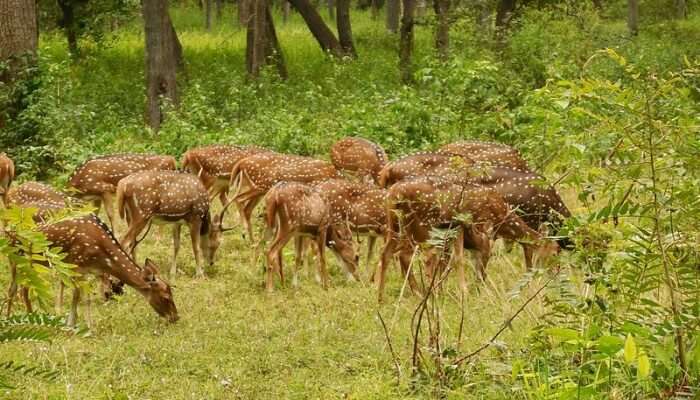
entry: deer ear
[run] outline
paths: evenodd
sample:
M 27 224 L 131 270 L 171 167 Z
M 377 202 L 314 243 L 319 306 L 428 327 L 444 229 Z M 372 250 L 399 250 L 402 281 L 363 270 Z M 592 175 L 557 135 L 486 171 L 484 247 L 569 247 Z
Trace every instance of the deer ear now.
M 148 258 L 145 261 L 145 265 L 143 271 L 144 279 L 148 282 L 154 282 L 156 279 L 157 274 L 158 276 L 158 269 L 156 265 Z

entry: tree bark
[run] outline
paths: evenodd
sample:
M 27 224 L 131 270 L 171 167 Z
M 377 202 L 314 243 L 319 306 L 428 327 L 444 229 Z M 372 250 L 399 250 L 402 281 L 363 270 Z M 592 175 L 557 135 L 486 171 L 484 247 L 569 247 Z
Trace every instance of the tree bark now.
M 335 0 L 326 0 L 328 9 L 329 17 L 331 20 L 335 19 Z
M 401 5 L 400 0 L 386 0 L 386 29 L 393 33 L 397 33 L 399 28 L 399 21 L 401 9 Z
M 412 59 L 414 35 L 414 26 L 415 0 L 403 0 L 403 15 L 401 20 L 400 35 L 399 58 L 399 63 L 401 82 L 405 84 L 409 84 L 413 82 L 413 74 Z
M 216 8 L 216 15 L 217 21 L 221 21 L 222 17 L 223 9 L 223 0 L 216 0 L 216 4 L 215 2 Z
M 168 0 L 143 0 L 143 13 L 145 25 L 146 73 L 147 95 L 146 121 L 155 132 L 159 131 L 161 123 L 164 119 L 164 111 L 161 102 L 162 98 L 168 101 L 176 107 L 179 101 L 177 90 L 177 71 L 182 62 L 182 49 L 168 14 Z
M 680 19 L 684 19 L 687 18 L 688 11 L 687 6 L 686 0 L 675 0 L 676 17 Z
M 350 0 L 337 0 L 337 27 L 340 45 L 344 53 L 352 58 L 356 58 L 357 56 L 356 50 L 354 46 L 351 26 L 350 13 Z
M 304 20 L 323 51 L 329 53 L 334 56 L 340 58 L 344 55 L 339 42 L 318 13 L 313 5 L 307 0 L 290 0 L 290 2 L 301 15 Z
M 628 18 L 627 22 L 629 31 L 632 36 L 636 36 L 638 33 L 638 18 L 639 14 L 638 5 L 638 0 L 628 0 Z
M 275 64 L 281 77 L 286 79 L 287 75 L 286 68 L 275 30 L 273 20 L 266 0 L 251 0 L 250 16 L 248 24 L 247 37 L 246 60 L 246 65 L 249 75 L 253 78 L 257 78 L 260 74 L 261 69 L 268 64 Z
M 14 84 L 25 70 L 35 63 L 38 39 L 37 13 L 35 0 L 0 0 L 0 63 L 6 63 L 6 70 L 0 69 L 0 82 L 7 84 L 11 91 Z M 4 126 L 6 117 L 10 117 L 20 111 L 21 103 L 21 98 L 9 98 L 10 104 L 0 104 L 0 127 Z
M 375 20 L 378 18 L 379 14 L 379 7 L 378 0 L 371 0 L 370 4 L 371 10 L 371 17 L 374 21 Z
M 289 1 L 285 0 L 282 0 L 282 18 L 284 23 L 286 23 L 287 22 L 289 18 L 291 5 L 290 5 Z
M 497 31 L 501 31 L 508 27 L 516 8 L 516 0 L 500 0 L 497 8 L 496 19 L 495 23 Z
M 238 0 L 238 19 L 240 27 L 247 27 L 249 24 L 249 20 L 251 4 L 250 5 L 251 0 Z
M 205 0 L 205 28 L 207 31 L 211 30 L 212 16 L 212 0 Z
M 433 3 L 437 19 L 435 39 L 435 43 L 439 59 L 445 62 L 449 57 L 449 31 L 450 25 L 449 16 L 451 3 L 450 0 L 434 0 Z
M 74 3 L 70 0 L 58 0 L 57 2 L 62 14 L 58 24 L 64 31 L 66 36 L 69 52 L 73 58 L 77 58 L 79 55 L 79 51 L 77 39 L 77 27 L 75 19 L 75 8 Z

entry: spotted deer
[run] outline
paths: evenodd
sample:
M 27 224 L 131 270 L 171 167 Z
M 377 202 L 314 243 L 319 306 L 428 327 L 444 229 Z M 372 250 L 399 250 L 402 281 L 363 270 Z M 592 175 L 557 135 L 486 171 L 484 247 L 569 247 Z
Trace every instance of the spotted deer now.
M 311 183 L 330 178 L 339 178 L 340 174 L 333 165 L 327 162 L 308 157 L 276 153 L 260 153 L 241 159 L 234 167 L 231 174 L 231 185 L 238 188 L 237 193 L 229 203 L 235 203 L 249 237 L 252 241 L 252 227 L 251 220 L 254 209 L 266 193 L 276 184 L 280 182 L 290 182 Z
M 422 152 L 407 156 L 389 163 L 380 171 L 378 182 L 379 186 L 387 188 L 396 183 L 403 180 L 419 176 L 432 175 L 438 176 L 457 175 L 461 178 L 475 163 L 471 158 L 444 152 Z
M 26 182 L 18 186 L 11 188 L 8 193 L 8 205 L 24 208 L 35 208 L 37 212 L 34 216 L 35 222 L 41 224 L 48 223 L 52 214 L 71 205 L 72 201 L 69 197 L 50 186 L 39 182 Z M 123 294 L 123 283 L 118 281 L 112 281 L 105 273 L 100 277 L 102 294 L 105 299 L 109 299 L 115 294 Z M 11 286 L 14 285 L 15 287 L 11 292 L 16 292 L 16 281 L 15 283 L 16 270 L 15 266 L 11 264 Z M 21 293 L 29 312 L 31 312 L 31 306 L 28 302 L 24 287 Z M 63 288 L 63 283 L 60 281 L 58 302 L 62 304 Z M 9 314 L 11 305 L 8 309 Z
M 367 260 L 368 271 L 377 238 L 386 235 L 386 212 L 385 203 L 387 191 L 368 183 L 354 182 L 342 179 L 330 179 L 314 184 L 315 189 L 323 195 L 336 215 L 335 219 L 343 221 L 357 237 L 361 235 L 368 237 Z M 370 276 L 374 275 L 370 271 Z
M 314 240 L 319 257 L 319 271 L 320 281 L 323 287 L 327 289 L 329 282 L 324 252 L 326 245 L 341 259 L 349 279 L 359 280 L 356 271 L 356 260 L 355 253 L 352 243 L 352 235 L 348 227 L 340 219 L 338 211 L 333 209 L 319 190 L 305 184 L 294 182 L 279 182 L 265 196 L 265 220 L 268 231 L 273 233 L 274 237 L 267 252 L 266 288 L 268 292 L 273 290 L 273 275 L 277 270 L 283 283 L 282 250 L 291 238 L 295 238 L 296 266 L 293 283 L 297 285 L 297 276 L 302 261 L 303 241 L 304 237 L 309 237 Z
M 357 175 L 364 180 L 371 180 L 378 184 L 379 173 L 386 164 L 388 159 L 383 148 L 377 144 L 368 140 L 357 137 L 347 137 L 334 143 L 331 148 L 330 155 L 333 165 L 340 171 L 348 172 Z
M 136 172 L 147 170 L 176 170 L 176 160 L 170 156 L 135 154 L 115 154 L 90 159 L 77 168 L 69 178 L 69 186 L 75 189 L 77 197 L 89 201 L 93 201 L 98 211 L 103 203 L 111 226 L 114 227 L 114 202 L 117 185 L 120 180 Z
M 8 191 L 13 180 L 15 176 L 15 169 L 13 161 L 4 153 L 0 153 L 0 200 L 2 200 L 3 205 L 7 206 L 8 201 L 7 199 Z
M 137 238 L 152 222 L 173 225 L 173 242 L 174 246 L 170 278 L 174 280 L 177 270 L 177 255 L 180 247 L 181 225 L 187 224 L 190 232 L 192 247 L 196 262 L 196 275 L 203 278 L 205 263 L 212 266 L 215 252 L 218 248 L 221 240 L 221 231 L 215 230 L 211 223 L 208 193 L 201 181 L 191 174 L 174 171 L 141 171 L 122 179 L 117 186 L 117 203 L 120 217 L 128 223 L 128 229 L 120 241 L 124 248 L 133 252 L 138 243 Z
M 383 297 L 386 271 L 393 255 L 398 253 L 403 273 L 408 275 L 410 287 L 415 291 L 416 285 L 410 273 L 410 261 L 417 245 L 430 242 L 432 229 L 456 228 L 459 234 L 452 244 L 438 249 L 433 244 L 428 251 L 427 269 L 430 274 L 436 273 L 445 267 L 449 259 L 445 254 L 452 246 L 456 252 L 455 258 L 461 290 L 466 290 L 466 282 L 461 261 L 463 247 L 472 250 L 475 255 L 477 269 L 484 280 L 486 275 L 486 268 L 491 252 L 491 240 L 497 236 L 521 242 L 526 249 L 526 264 L 530 269 L 534 257 L 542 260 L 556 253 L 558 249 L 557 244 L 548 240 L 535 230 L 529 228 L 522 219 L 512 212 L 502 197 L 494 189 L 473 184 L 459 185 L 441 177 L 425 176 L 399 182 L 388 189 L 387 204 L 388 227 L 377 279 L 380 302 Z
M 53 245 L 61 248 L 66 255 L 64 261 L 77 266 L 75 272 L 81 274 L 75 279 L 83 279 L 82 276 L 89 273 L 102 277 L 106 275 L 113 277 L 131 287 L 144 296 L 155 311 L 170 322 L 177 321 L 178 315 L 170 286 L 158 277 L 158 267 L 147 258 L 144 268 L 140 267 L 126 253 L 118 243 L 111 231 L 95 214 L 87 216 L 63 220 L 53 223 L 40 223 L 39 228 Z M 71 307 L 67 323 L 70 327 L 77 323 L 77 310 L 81 295 L 80 285 L 75 284 L 73 293 Z M 48 211 L 60 208 L 59 203 L 36 201 L 23 204 L 24 206 L 38 208 L 44 217 Z M 11 286 L 8 292 L 8 316 L 11 312 L 12 302 L 17 291 L 16 270 L 13 269 Z M 31 304 L 23 288 L 25 302 L 29 311 Z
M 438 151 L 451 154 L 456 154 L 461 156 L 470 158 L 477 163 L 484 163 L 492 166 L 513 168 L 524 171 L 529 171 L 529 167 L 526 161 L 522 157 L 518 150 L 510 146 L 500 143 L 495 142 L 473 141 L 459 141 L 442 146 Z

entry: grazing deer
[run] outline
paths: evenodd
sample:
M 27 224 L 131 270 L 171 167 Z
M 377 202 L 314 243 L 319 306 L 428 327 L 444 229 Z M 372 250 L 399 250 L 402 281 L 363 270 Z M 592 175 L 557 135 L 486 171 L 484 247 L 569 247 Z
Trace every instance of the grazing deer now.
M 504 144 L 494 142 L 472 141 L 459 141 L 442 146 L 438 151 L 470 158 L 478 163 L 485 163 L 492 166 L 507 167 L 524 171 L 528 171 L 529 167 L 527 163 L 522 157 L 519 151 L 514 148 Z
M 71 202 L 69 198 L 49 185 L 37 182 L 26 182 L 18 186 L 11 188 L 8 193 L 8 206 L 16 206 L 24 208 L 36 208 L 37 212 L 34 216 L 35 223 L 44 224 L 48 222 L 50 215 L 69 206 Z M 102 293 L 105 299 L 109 299 L 115 294 L 123 294 L 123 283 L 110 280 L 108 276 L 103 274 L 100 278 Z M 16 274 L 15 266 L 11 264 L 11 287 L 14 286 L 11 292 L 16 292 L 16 283 L 14 277 Z M 25 291 L 23 288 L 22 295 L 29 310 L 31 310 L 31 306 L 28 302 Z M 62 302 L 63 284 L 61 281 L 60 287 L 59 303 Z M 8 315 L 11 310 L 8 306 Z
M 228 202 L 227 195 L 229 192 L 230 176 L 235 164 L 243 158 L 254 154 L 270 152 L 269 150 L 260 147 L 252 146 L 226 145 L 210 145 L 191 149 L 184 153 L 181 164 L 183 169 L 197 175 L 209 192 L 211 201 L 218 196 L 222 205 L 225 206 Z
M 74 171 L 69 180 L 69 186 L 78 191 L 77 196 L 85 200 L 93 201 L 99 212 L 99 208 L 103 203 L 111 226 L 114 227 L 114 198 L 118 182 L 125 177 L 137 172 L 147 170 L 176 170 L 176 160 L 170 156 L 134 154 L 117 154 L 98 157 L 88 160 Z
M 376 183 L 378 183 L 379 173 L 387 162 L 387 157 L 383 148 L 377 144 L 365 139 L 356 137 L 348 137 L 335 142 L 331 148 L 330 156 L 333 164 L 338 170 L 354 173 L 364 179 L 368 177 Z
M 368 268 L 370 263 L 377 238 L 385 236 L 386 226 L 386 212 L 385 203 L 387 191 L 370 184 L 349 181 L 341 179 L 331 179 L 314 184 L 315 189 L 323 195 L 336 215 L 335 218 L 344 222 L 357 235 L 368 236 L 367 262 Z
M 253 211 L 264 195 L 276 184 L 280 182 L 290 182 L 311 183 L 330 178 L 339 178 L 340 175 L 333 165 L 327 162 L 308 157 L 275 153 L 260 153 L 242 159 L 234 167 L 231 174 L 231 186 L 238 187 L 238 191 L 230 203 L 235 203 L 250 239 L 252 240 L 252 228 L 251 219 Z
M 152 222 L 174 224 L 173 235 L 174 249 L 170 277 L 174 279 L 177 267 L 177 256 L 180 245 L 181 224 L 186 223 L 189 227 L 193 250 L 196 262 L 196 272 L 199 277 L 204 277 L 204 262 L 212 266 L 215 252 L 218 248 L 221 240 L 221 231 L 215 230 L 211 223 L 207 190 L 201 182 L 194 175 L 173 171 L 141 171 L 122 179 L 117 186 L 117 203 L 120 217 L 128 223 L 128 230 L 119 242 L 129 251 L 133 252 L 137 244 L 137 236 Z
M 75 271 L 82 275 L 89 273 L 95 274 L 101 278 L 107 275 L 113 277 L 135 289 L 145 297 L 158 314 L 166 318 L 171 322 L 175 322 L 178 318 L 170 286 L 159 278 L 157 268 L 148 258 L 144 268 L 139 267 L 124 251 L 115 238 L 111 231 L 95 214 L 61 221 L 51 224 L 41 223 L 39 227 L 53 245 L 60 247 L 66 255 L 65 262 L 78 266 Z M 53 210 L 57 210 L 63 207 L 59 202 L 36 200 L 21 204 L 25 207 L 32 207 L 40 210 L 41 219 Z M 75 285 L 70 313 L 67 322 L 69 326 L 74 326 L 77 320 L 77 308 L 81 295 L 80 285 Z M 12 266 L 12 279 L 8 295 L 8 316 L 11 312 L 12 302 L 17 292 L 16 268 Z M 23 288 L 22 293 L 29 312 L 31 312 L 31 304 L 27 295 L 27 289 Z
M 513 213 L 500 195 L 493 189 L 474 184 L 460 185 L 439 177 L 426 176 L 415 178 L 397 183 L 388 190 L 387 205 L 388 227 L 377 280 L 379 292 L 379 301 L 382 301 L 386 270 L 392 256 L 398 252 L 403 274 L 409 274 L 409 283 L 414 291 L 416 286 L 411 276 L 408 264 L 417 245 L 429 241 L 432 228 L 457 228 L 459 233 L 453 244 L 457 253 L 455 260 L 459 263 L 462 257 L 462 249 L 466 247 L 476 253 L 476 265 L 481 277 L 485 280 L 486 266 L 490 257 L 492 238 L 499 237 L 520 241 L 526 249 L 526 265 L 531 268 L 533 252 L 541 260 L 557 252 L 558 246 L 542 237 L 538 232 L 528 227 L 523 220 Z M 435 273 L 444 267 L 448 259 L 444 254 L 437 254 L 434 248 L 429 250 L 428 273 Z M 457 264 L 461 290 L 466 290 L 466 282 L 462 265 Z M 442 251 L 446 251 L 449 246 L 443 246 Z
M 0 153 L 0 200 L 2 200 L 3 205 L 7 206 L 8 202 L 7 197 L 10 186 L 15 176 L 15 169 L 13 161 L 4 153 Z
M 382 187 L 387 188 L 400 181 L 414 177 L 430 175 L 441 176 L 448 176 L 456 175 L 460 178 L 476 163 L 468 157 L 464 157 L 460 155 L 443 152 L 423 152 L 410 155 L 388 163 L 380 172 L 378 185 Z
M 273 288 L 273 277 L 275 269 L 279 274 L 283 283 L 282 250 L 291 238 L 295 237 L 296 261 L 296 268 L 294 276 L 294 284 L 296 285 L 298 272 L 301 265 L 304 235 L 314 239 L 319 256 L 319 273 L 322 286 L 327 289 L 329 281 L 324 253 L 327 244 L 342 261 L 349 279 L 353 278 L 357 280 L 355 252 L 352 243 L 352 235 L 347 226 L 340 220 L 338 211 L 333 210 L 320 191 L 308 185 L 294 182 L 282 182 L 275 185 L 265 196 L 266 215 L 265 220 L 268 231 L 274 233 L 274 238 L 270 245 L 267 254 L 266 289 L 271 292 Z

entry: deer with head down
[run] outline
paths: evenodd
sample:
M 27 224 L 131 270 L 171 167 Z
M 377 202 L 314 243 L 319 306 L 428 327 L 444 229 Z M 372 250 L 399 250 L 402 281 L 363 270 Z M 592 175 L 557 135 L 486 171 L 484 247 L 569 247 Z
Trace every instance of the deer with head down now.
M 367 262 L 368 270 L 370 264 L 376 239 L 385 235 L 386 227 L 386 212 L 385 203 L 387 191 L 368 183 L 354 182 L 341 179 L 330 179 L 314 184 L 315 189 L 323 195 L 336 215 L 336 219 L 341 221 L 349 227 L 351 231 L 358 236 L 362 235 L 368 237 Z M 370 271 L 370 276 L 374 275 Z
M 477 163 L 481 163 L 499 167 L 507 167 L 524 171 L 528 171 L 529 167 L 527 163 L 522 157 L 518 150 L 510 146 L 501 143 L 493 142 L 489 142 L 470 140 L 472 141 L 458 141 L 443 146 L 437 151 L 450 154 L 454 154 L 469 158 Z
M 371 180 L 378 184 L 379 173 L 386 164 L 388 159 L 383 148 L 377 144 L 368 140 L 357 137 L 347 137 L 334 143 L 331 149 L 330 154 L 331 160 L 336 169 L 357 175 L 364 180 Z
M 84 200 L 93 201 L 99 212 L 99 208 L 103 203 L 110 223 L 114 227 L 114 198 L 119 181 L 124 178 L 136 172 L 147 170 L 176 170 L 176 162 L 174 158 L 169 156 L 138 154 L 114 154 L 94 158 L 85 162 L 75 170 L 69 179 L 69 186 L 76 190 L 76 196 Z
M 269 152 L 257 154 L 241 159 L 234 167 L 231 174 L 231 186 L 237 187 L 238 191 L 230 203 L 235 203 L 250 239 L 252 240 L 252 227 L 251 220 L 254 209 L 266 193 L 276 184 L 280 182 L 288 182 L 311 183 L 331 178 L 340 178 L 339 174 L 333 165 L 327 162 L 308 157 Z
M 8 202 L 7 197 L 10 186 L 15 176 L 15 169 L 13 161 L 4 153 L 0 153 L 0 199 L 6 207 Z
M 120 216 L 128 223 L 128 229 L 120 241 L 124 248 L 132 252 L 138 243 L 137 236 L 153 222 L 174 225 L 173 232 L 174 250 L 170 275 L 173 280 L 177 270 L 177 256 L 180 245 L 181 224 L 187 224 L 189 228 L 196 265 L 197 276 L 204 277 L 204 264 L 212 265 L 215 252 L 220 244 L 222 231 L 215 229 L 211 222 L 207 190 L 201 182 L 191 174 L 174 171 L 142 171 L 131 175 L 121 180 L 117 187 L 117 203 Z
M 69 206 L 71 202 L 70 198 L 48 185 L 37 182 L 26 182 L 18 186 L 11 188 L 8 193 L 8 206 L 15 206 L 23 208 L 35 208 L 37 212 L 34 215 L 35 222 L 39 224 L 47 224 L 52 214 Z M 123 282 L 113 282 L 108 275 L 104 274 L 100 277 L 102 293 L 105 299 L 109 299 L 115 294 L 123 294 Z M 16 279 L 16 267 L 11 261 L 10 265 L 11 275 L 10 293 L 15 293 L 17 289 Z M 59 283 L 58 310 L 61 308 L 64 287 L 62 282 Z M 31 312 L 31 305 L 28 300 L 26 289 L 22 288 L 21 294 L 29 312 Z M 8 315 L 11 311 L 12 298 L 10 298 L 10 302 L 7 309 Z
M 472 250 L 476 256 L 477 269 L 484 280 L 486 273 L 486 268 L 491 252 L 491 241 L 495 236 L 522 242 L 530 251 L 526 253 L 526 265 L 531 268 L 533 255 L 542 260 L 556 253 L 558 246 L 527 226 L 523 220 L 513 213 L 500 195 L 493 189 L 473 184 L 459 185 L 449 180 L 434 176 L 425 176 L 402 181 L 392 186 L 388 191 L 387 204 L 388 227 L 377 280 L 380 302 L 383 296 L 386 270 L 393 255 L 399 253 L 402 271 L 408 275 L 410 286 L 415 291 L 416 285 L 410 273 L 410 260 L 418 244 L 427 243 L 431 238 L 431 229 L 456 228 L 459 234 L 452 245 L 457 253 L 455 261 L 461 263 L 463 247 Z M 431 274 L 438 273 L 450 259 L 443 254 L 450 246 L 444 246 L 440 249 L 431 248 L 428 253 L 427 271 Z M 462 266 L 457 264 L 461 290 L 466 290 L 466 282 Z
M 92 215 L 64 220 L 53 223 L 44 222 L 50 213 L 66 206 L 59 201 L 60 194 L 47 187 L 43 191 L 50 195 L 45 200 L 33 198 L 31 194 L 23 196 L 21 186 L 15 191 L 16 197 L 10 192 L 11 203 L 38 209 L 37 219 L 40 229 L 52 244 L 61 248 L 66 255 L 65 261 L 77 266 L 76 272 L 82 275 L 89 273 L 95 274 L 102 279 L 106 276 L 110 276 L 132 287 L 144 296 L 157 313 L 174 323 L 178 317 L 170 286 L 158 277 L 158 270 L 154 263 L 147 259 L 144 268 L 139 267 L 126 253 L 118 243 L 111 231 L 96 215 Z M 77 320 L 77 309 L 81 296 L 80 285 L 75 285 L 68 322 L 68 326 L 74 326 Z M 12 274 L 12 280 L 8 296 L 8 316 L 11 311 L 12 303 L 17 290 L 16 269 Z M 28 192 L 38 193 L 40 184 L 31 183 Z M 23 294 L 28 310 L 31 310 L 31 304 L 23 288 Z
M 400 159 L 388 163 L 380 172 L 378 182 L 379 186 L 387 188 L 398 182 L 415 177 L 428 175 L 443 176 L 452 175 L 456 174 L 460 176 L 476 163 L 468 157 L 444 152 L 422 152 L 406 156 Z

